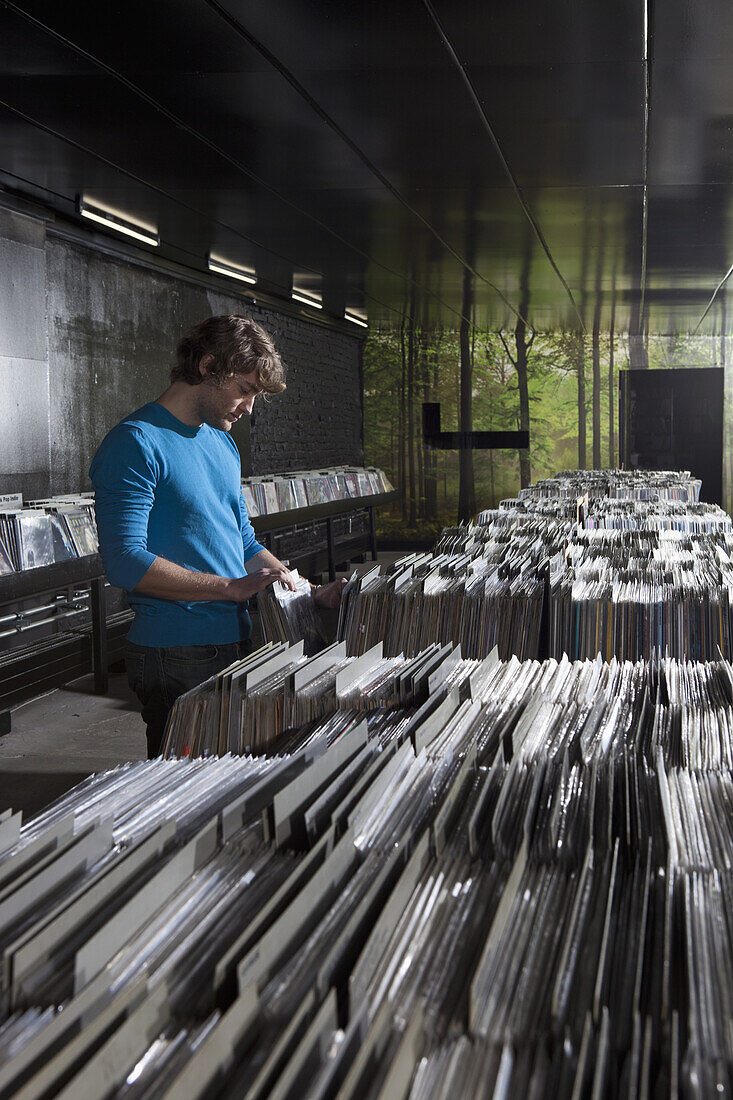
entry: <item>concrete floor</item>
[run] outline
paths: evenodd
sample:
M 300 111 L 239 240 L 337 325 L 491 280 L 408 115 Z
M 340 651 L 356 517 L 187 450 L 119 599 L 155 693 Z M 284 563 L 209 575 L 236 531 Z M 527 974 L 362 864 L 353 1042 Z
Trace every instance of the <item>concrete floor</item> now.
M 125 674 L 110 675 L 109 693 L 105 696 L 94 695 L 92 676 L 80 679 L 67 686 L 32 700 L 14 709 L 12 715 L 11 732 L 0 738 L 0 809 L 22 810 L 25 819 L 37 812 L 93 772 L 107 769 L 124 762 L 146 757 L 145 728 L 139 713 L 138 701 L 128 687 Z M 323 624 L 327 631 L 336 632 L 338 612 L 323 613 Z M 404 555 L 405 551 L 389 551 L 379 553 L 379 563 L 385 565 Z M 253 638 L 255 645 L 260 644 L 258 619 L 255 615 Z
M 91 773 L 109 768 L 128 760 L 144 758 L 146 754 L 145 726 L 140 716 L 137 698 L 130 692 L 124 673 L 110 676 L 109 692 L 105 697 L 93 694 L 93 678 L 89 676 L 23 704 L 12 711 L 11 732 L 0 739 L 0 809 L 22 810 L 25 819 L 54 800 Z

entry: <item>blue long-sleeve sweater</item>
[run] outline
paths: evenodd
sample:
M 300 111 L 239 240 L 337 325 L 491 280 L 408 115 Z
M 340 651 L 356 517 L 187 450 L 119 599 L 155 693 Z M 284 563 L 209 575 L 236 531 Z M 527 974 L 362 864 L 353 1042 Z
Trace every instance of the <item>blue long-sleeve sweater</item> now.
M 125 589 L 135 616 L 128 638 L 135 643 L 148 646 L 167 646 L 221 644 L 249 639 L 252 625 L 245 605 L 219 601 L 181 602 L 154 598 L 133 591 L 158 555 L 191 570 L 237 579 L 245 574 L 244 563 L 262 549 L 255 537 L 241 493 L 241 467 L 238 449 L 228 433 L 204 425 L 194 428 L 183 423 L 157 402 L 151 402 L 122 420 L 104 439 L 90 465 L 101 554 L 110 583 Z

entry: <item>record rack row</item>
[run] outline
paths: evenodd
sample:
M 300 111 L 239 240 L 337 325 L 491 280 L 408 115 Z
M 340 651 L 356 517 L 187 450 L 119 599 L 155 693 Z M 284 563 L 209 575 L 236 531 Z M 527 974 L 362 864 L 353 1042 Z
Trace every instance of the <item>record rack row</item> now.
M 0 820 L 0 1097 L 124 1098 L 330 1100 L 435 1100 L 521 1097 L 611 1100 L 652 1096 L 701 1100 L 733 1089 L 733 665 L 724 656 L 702 662 L 652 649 L 645 658 L 501 655 L 496 641 L 486 655 L 468 655 L 455 643 L 420 637 L 416 652 L 388 653 L 382 639 L 365 652 L 351 653 L 343 639 L 312 655 L 300 641 L 271 641 L 179 699 L 169 719 L 163 756 L 93 775 L 27 823 L 9 810 Z M 551 576 L 580 560 L 592 533 L 630 535 L 622 554 L 642 540 L 641 569 L 662 562 L 659 584 L 692 554 L 708 587 L 725 575 L 730 520 L 697 499 L 695 484 L 683 475 L 617 478 L 593 471 L 593 494 L 573 474 L 441 536 L 439 558 L 478 560 L 503 529 L 536 571 L 550 556 Z M 273 620 L 285 632 L 289 621 L 285 602 Z M 571 551 L 556 562 L 559 531 Z M 523 584 L 522 571 L 507 570 L 503 579 Z
M 387 567 L 356 571 L 345 588 L 337 637 L 346 642 L 348 654 L 358 656 L 381 640 L 386 656 L 415 655 L 431 643 L 460 645 L 464 656 L 481 659 L 496 645 L 501 657 L 603 657 L 636 660 L 658 653 L 704 660 L 733 656 L 733 523 L 720 506 L 699 502 L 700 480 L 675 472 L 591 471 L 561 474 L 522 491 L 518 499 L 501 501 L 500 507 L 480 513 L 475 523 L 445 529 L 430 553 L 408 554 Z
M 124 640 L 132 618 L 122 591 L 108 584 L 99 555 L 91 492 L 57 497 L 24 503 L 19 494 L 5 495 L 0 514 L 0 734 L 10 730 L 12 706 L 93 671 L 96 693 L 106 693 L 108 665 L 121 660 Z M 252 521 L 257 535 L 266 546 L 308 575 L 327 573 L 332 580 L 338 567 L 369 553 L 376 557 L 376 508 L 399 497 L 395 491 L 373 493 L 387 483 L 380 471 L 361 471 L 353 498 L 341 486 L 347 475 L 340 470 L 319 472 L 310 479 L 317 486 L 324 502 L 294 508 L 295 498 L 283 510 L 255 516 Z M 278 497 L 268 506 L 277 508 Z M 285 474 L 278 481 L 286 484 Z
M 351 666 L 340 707 L 285 733 L 268 753 L 183 756 L 135 762 L 89 778 L 29 822 L 8 811 L 0 821 L 0 1097 L 116 1097 L 436 1100 L 448 1097 L 707 1097 L 727 1094 L 733 1082 L 733 869 L 733 668 L 728 661 L 502 661 L 494 651 L 480 663 L 438 652 L 428 674 L 417 659 L 397 670 L 406 693 L 398 706 L 369 708 L 376 671 Z M 217 677 L 217 721 L 233 675 L 248 676 L 247 692 L 280 655 L 271 646 Z M 321 673 L 319 659 L 290 654 L 302 693 Z

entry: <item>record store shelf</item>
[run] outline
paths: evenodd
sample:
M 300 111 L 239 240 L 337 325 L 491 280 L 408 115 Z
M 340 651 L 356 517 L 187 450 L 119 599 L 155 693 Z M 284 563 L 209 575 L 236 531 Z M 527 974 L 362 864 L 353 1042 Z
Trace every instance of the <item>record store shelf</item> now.
M 370 553 L 375 561 L 377 554 L 376 531 L 376 508 L 400 498 L 398 490 L 372 496 L 340 500 L 251 518 L 251 522 L 257 536 L 276 556 L 285 558 L 304 575 L 328 571 L 330 581 L 334 579 L 337 566 L 363 554 Z M 289 546 L 297 544 L 298 550 L 281 549 L 286 540 Z M 362 524 L 354 531 L 353 525 L 361 516 Z
M 0 638 L 4 651 L 0 656 L 0 734 L 10 730 L 10 708 L 32 697 L 94 671 L 96 693 L 105 694 L 109 661 L 119 659 L 131 616 L 129 611 L 107 612 L 107 584 L 101 558 L 95 554 L 0 577 Z
M 0 734 L 10 731 L 10 709 L 28 699 L 94 671 L 96 693 L 105 694 L 108 664 L 121 658 L 124 639 L 132 617 L 129 611 L 107 606 L 109 589 L 100 555 L 92 555 L 0 577 Z M 253 518 L 254 531 L 276 554 L 284 546 L 283 556 L 306 575 L 327 572 L 332 580 L 338 565 L 369 552 L 376 558 L 375 508 L 400 497 L 396 491 L 366 498 L 347 499 Z

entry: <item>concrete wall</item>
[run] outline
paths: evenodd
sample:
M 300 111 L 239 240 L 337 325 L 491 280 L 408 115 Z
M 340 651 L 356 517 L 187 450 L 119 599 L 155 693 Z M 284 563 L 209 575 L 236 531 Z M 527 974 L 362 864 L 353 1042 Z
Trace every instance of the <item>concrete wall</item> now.
M 165 388 L 176 344 L 182 333 L 204 317 L 219 313 L 246 313 L 262 324 L 274 337 L 288 368 L 288 390 L 256 408 L 250 427 L 253 473 L 279 472 L 296 468 L 362 462 L 363 454 L 359 340 L 162 272 L 156 272 L 47 232 L 42 220 L 0 209 L 0 492 L 20 491 L 28 498 L 89 489 L 87 473 L 92 454 L 107 431 L 123 416 L 156 396 Z M 236 425 L 233 435 L 246 455 L 248 425 Z
M 44 223 L 0 209 L 0 492 L 21 491 L 30 497 L 46 493 L 50 482 L 49 393 L 46 309 L 46 237 Z

